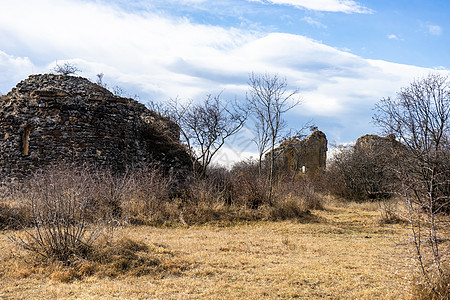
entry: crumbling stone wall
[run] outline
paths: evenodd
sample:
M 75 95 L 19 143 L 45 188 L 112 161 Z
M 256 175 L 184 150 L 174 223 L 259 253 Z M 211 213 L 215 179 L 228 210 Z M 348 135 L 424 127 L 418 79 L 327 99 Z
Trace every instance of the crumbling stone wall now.
M 392 151 L 393 146 L 399 147 L 399 142 L 396 141 L 394 135 L 389 135 L 385 137 L 380 136 L 372 134 L 368 134 L 362 136 L 358 138 L 355 144 L 355 151 L 370 151 L 383 152 Z
M 157 164 L 167 171 L 186 172 L 190 167 L 190 157 L 179 142 L 179 128 L 175 123 L 149 110 L 143 105 L 132 99 L 117 97 L 104 88 L 81 77 L 46 74 L 44 75 L 33 75 L 21 82 L 6 95 L 2 96 L 0 103 L 0 177 L 23 177 L 42 167 L 57 163 L 82 163 L 87 162 L 98 167 L 106 167 L 114 171 L 121 171 L 128 167 L 144 164 Z
M 316 173 L 318 170 L 325 169 L 326 165 L 327 141 L 326 136 L 321 130 L 316 130 L 305 139 L 301 140 L 296 138 L 292 138 L 283 142 L 279 147 L 275 149 L 276 167 L 280 172 L 286 171 L 292 173 L 292 172 L 296 173 L 305 171 L 305 173 Z

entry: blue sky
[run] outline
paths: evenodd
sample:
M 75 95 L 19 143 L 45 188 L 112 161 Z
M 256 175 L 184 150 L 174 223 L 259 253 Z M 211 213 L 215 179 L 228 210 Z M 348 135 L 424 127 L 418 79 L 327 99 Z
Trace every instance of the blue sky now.
M 376 102 L 383 97 L 392 96 L 402 87 L 414 80 L 431 72 L 450 74 L 450 22 L 448 17 L 450 0 L 360 0 L 137 0 L 133 1 L 117 0 L 108 1 L 90 0 L 0 0 L 0 93 L 6 93 L 21 80 L 34 73 L 45 73 L 55 66 L 55 61 L 75 63 L 82 71 L 79 75 L 95 80 L 95 74 L 104 73 L 104 81 L 111 86 L 119 85 L 130 95 L 139 95 L 143 104 L 149 100 L 164 101 L 169 98 L 202 99 L 205 95 L 223 92 L 223 97 L 245 99 L 249 72 L 285 75 L 291 89 L 298 89 L 303 104 L 286 114 L 289 128 L 298 128 L 311 119 L 327 136 L 331 143 L 350 143 L 363 134 L 378 132 L 371 123 L 372 110 Z M 225 164 L 253 155 L 255 150 L 250 141 L 253 135 L 251 124 L 218 156 L 218 162 Z

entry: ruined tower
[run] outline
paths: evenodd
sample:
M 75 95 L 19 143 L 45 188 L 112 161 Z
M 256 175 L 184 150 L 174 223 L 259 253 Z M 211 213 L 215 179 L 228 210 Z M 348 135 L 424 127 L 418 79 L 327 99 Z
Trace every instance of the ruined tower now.
M 188 170 L 190 165 L 189 156 L 179 141 L 179 128 L 174 122 L 155 113 L 133 99 L 118 97 L 106 89 L 84 78 L 71 76 L 46 74 L 42 75 L 33 75 L 21 82 L 6 95 L 2 96 L 0 103 L 0 178 L 25 176 L 40 168 L 53 164 L 64 163 L 88 163 L 100 168 L 104 167 L 114 171 L 120 171 L 130 167 L 144 164 L 157 165 L 166 171 L 175 170 Z
M 281 172 L 292 172 L 296 173 L 300 172 L 312 174 L 322 169 L 325 169 L 326 165 L 327 141 L 326 136 L 321 130 L 316 130 L 305 139 L 301 140 L 297 138 L 292 138 L 285 141 L 277 148 L 275 150 L 276 168 Z M 266 157 L 271 154 L 269 153 Z

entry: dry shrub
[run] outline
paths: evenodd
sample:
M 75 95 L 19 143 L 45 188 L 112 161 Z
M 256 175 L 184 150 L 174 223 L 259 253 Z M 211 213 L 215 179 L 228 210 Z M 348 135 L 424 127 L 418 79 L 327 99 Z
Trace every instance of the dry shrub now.
M 250 221 L 270 218 L 270 214 L 265 204 L 265 197 L 266 191 L 257 186 L 251 182 L 255 175 L 249 172 L 236 172 L 235 169 L 231 172 L 223 168 L 214 167 L 209 169 L 206 176 L 189 181 L 189 185 L 179 197 L 175 199 L 179 204 L 179 217 L 178 221 L 186 225 L 207 223 L 208 222 L 233 223 L 241 221 Z M 264 194 L 260 197 L 256 197 L 259 193 Z
M 264 177 L 259 175 L 257 166 L 250 162 L 244 162 L 235 167 L 230 171 L 216 168 L 209 171 L 206 177 L 193 180 L 183 194 L 177 200 L 179 204 L 179 221 L 187 225 L 211 222 L 232 222 L 262 220 L 280 220 L 305 218 L 310 215 L 310 209 L 323 209 L 323 201 L 321 196 L 315 192 L 315 186 L 309 178 L 304 177 L 293 180 L 279 181 L 274 189 L 271 202 L 269 199 L 269 188 Z
M 400 205 L 401 200 L 396 198 L 390 199 L 384 199 L 378 202 L 380 214 L 379 223 L 381 225 L 394 224 L 398 224 L 409 223 L 406 217 L 402 217 Z
M 269 188 L 265 175 L 259 173 L 258 164 L 254 161 L 244 161 L 235 165 L 231 171 L 233 191 L 233 203 L 242 206 L 252 209 L 256 209 L 262 205 L 269 203 Z
M 320 210 L 324 209 L 323 200 L 323 196 L 316 192 L 316 188 L 314 184 L 307 178 L 304 180 L 298 185 L 300 185 L 300 189 L 301 197 L 302 197 L 305 204 L 305 208 L 308 210 L 311 209 L 316 210 Z
M 23 206 L 16 205 L 13 203 L 0 203 L 0 230 L 5 229 L 15 229 L 22 228 L 24 225 L 27 226 L 31 223 L 31 217 L 29 211 Z
M 25 227 L 23 231 L 11 235 L 11 239 L 19 244 L 24 248 L 46 259 L 54 259 L 69 264 L 73 257 L 84 257 L 99 234 L 98 229 L 90 224 L 95 185 L 93 184 L 91 176 L 83 168 L 70 171 L 63 167 L 58 167 L 38 172 L 24 184 L 22 190 L 15 195 L 27 208 L 30 212 L 31 218 L 31 227 Z
M 379 199 L 387 199 L 391 197 L 393 189 L 393 185 L 396 181 L 391 169 L 389 166 L 392 154 L 389 153 L 388 149 L 382 148 L 375 150 L 360 150 L 354 147 L 340 147 L 330 160 L 327 167 L 326 178 L 326 189 L 332 194 L 345 200 L 356 201 L 363 201 Z
M 293 181 L 279 182 L 279 183 L 275 190 L 275 196 L 273 200 L 271 215 L 273 219 L 277 220 L 296 219 L 307 219 L 311 214 L 310 210 L 319 210 L 324 209 L 322 196 L 315 192 L 315 187 L 306 177 Z
M 278 220 L 302 218 L 309 214 L 309 209 L 322 209 L 322 200 L 314 190 L 314 186 L 306 180 L 279 182 L 274 190 L 272 200 L 269 202 L 269 186 L 265 177 L 258 174 L 258 166 L 252 162 L 241 162 L 230 171 L 220 168 L 213 168 L 209 170 L 206 177 L 191 181 L 189 187 L 181 197 L 180 222 L 187 224 L 214 222 L 230 222 L 260 220 Z
M 33 193 L 45 191 L 51 186 L 60 189 L 54 193 L 67 193 L 68 189 L 77 190 L 77 195 L 85 197 L 82 204 L 84 221 L 88 224 L 100 224 L 114 227 L 128 223 L 154 225 L 170 222 L 178 218 L 178 205 L 171 198 L 173 182 L 170 177 L 164 176 L 161 171 L 155 168 L 146 168 L 142 167 L 128 170 L 122 174 L 115 174 L 107 170 L 98 171 L 88 166 L 75 167 L 56 166 L 38 173 L 30 180 L 25 183 L 20 192 L 16 197 L 26 199 L 32 197 Z M 38 188 L 40 184 L 44 188 Z
M 271 219 L 277 220 L 281 220 L 301 218 L 311 214 L 310 213 L 307 207 L 307 204 L 304 198 L 301 198 L 288 193 L 283 199 L 276 201 L 270 211 Z
M 93 269 L 101 276 L 115 277 L 119 275 L 129 275 L 140 276 L 160 271 L 161 263 L 160 259 L 155 256 L 151 253 L 150 249 L 144 242 L 136 241 L 126 237 L 123 237 L 119 239 L 111 241 L 109 239 L 105 239 L 96 244 L 95 251 L 93 251 L 89 259 L 93 264 Z
M 205 178 L 198 178 L 190 182 L 188 187 L 180 197 L 174 200 L 179 203 L 179 221 L 184 224 L 206 223 L 212 221 L 225 220 L 230 218 L 230 216 L 234 217 L 231 196 L 229 182 L 227 176 L 226 170 L 217 169 L 210 172 Z
M 412 295 L 412 299 L 423 300 L 445 300 L 450 299 L 450 268 L 443 269 L 442 275 L 437 272 L 430 273 L 430 281 L 428 282 L 424 281 L 423 276 L 419 276 L 414 279 L 413 284 L 411 291 Z
M 66 283 L 76 280 L 82 280 L 88 277 L 94 276 L 102 278 L 107 277 L 113 278 L 121 276 L 142 276 L 147 275 L 160 276 L 164 276 L 168 274 L 178 275 L 190 268 L 191 263 L 185 261 L 180 259 L 169 249 L 165 246 L 161 245 L 148 245 L 140 241 L 134 240 L 123 235 L 115 238 L 110 235 L 104 235 L 91 245 L 90 250 L 85 257 L 72 257 L 70 264 L 66 264 L 58 260 L 53 259 L 49 260 L 41 257 L 32 252 L 22 252 L 17 249 L 11 250 L 9 256 L 3 255 L 3 258 L 8 259 L 9 265 L 2 266 L 1 276 L 8 277 L 23 278 L 33 276 L 43 276 L 48 277 L 56 281 Z
M 20 201 L 15 198 L 15 194 L 17 194 L 17 190 L 13 184 L 3 185 L 0 184 L 0 230 L 5 229 L 16 229 L 21 228 L 24 226 L 29 226 L 31 223 L 31 217 L 29 209 Z
M 274 185 L 271 199 L 269 199 L 269 186 L 264 168 L 259 174 L 258 164 L 255 162 L 248 161 L 237 164 L 231 171 L 232 176 L 233 198 L 233 203 L 236 203 L 252 212 L 256 218 L 276 220 L 280 219 L 303 218 L 309 214 L 309 210 L 318 209 L 323 209 L 323 197 L 316 190 L 322 185 L 321 174 L 315 174 L 315 176 L 309 176 L 302 174 L 284 176 L 277 179 L 277 181 Z
M 286 179 L 279 182 L 275 189 L 275 201 L 283 201 L 287 196 L 288 198 L 293 196 L 301 200 L 304 211 L 311 210 L 319 210 L 323 209 L 323 197 L 315 190 L 317 189 L 315 184 L 312 180 L 315 178 L 302 174 L 291 179 Z
M 174 181 L 155 168 L 131 169 L 120 175 L 105 171 L 96 171 L 88 167 L 55 167 L 36 173 L 32 179 L 26 182 L 14 197 L 25 203 L 31 217 L 31 224 L 34 229 L 28 229 L 26 237 L 17 238 L 25 247 L 45 257 L 57 256 L 64 260 L 79 252 L 87 251 L 85 245 L 96 239 L 99 231 L 97 227 L 107 226 L 111 229 L 125 224 L 148 225 L 157 225 L 192 224 L 219 221 L 231 222 L 264 219 L 281 219 L 298 217 L 309 209 L 322 209 L 322 199 L 315 191 L 315 186 L 311 180 L 301 179 L 281 181 L 277 184 L 270 202 L 268 197 L 269 193 L 266 178 L 259 175 L 257 166 L 252 163 L 243 163 L 231 171 L 221 168 L 210 168 L 205 176 L 187 181 L 183 190 L 174 193 Z M 55 224 L 52 214 L 58 214 Z M 54 238 L 62 240 L 53 244 Z M 291 207 L 293 211 L 288 213 L 287 207 Z M 286 212 L 284 217 L 280 216 L 281 211 Z M 0 212 L 7 211 L 0 207 Z M 43 229 L 47 234 L 41 235 Z M 296 198 L 295 205 L 291 200 Z M 270 212 L 271 208 L 278 212 Z
M 172 181 L 170 177 L 166 177 L 157 169 L 146 168 L 148 169 L 132 170 L 119 177 L 110 176 L 107 181 L 103 182 L 103 193 L 100 195 L 107 207 L 111 207 L 111 203 L 120 211 L 120 215 L 115 215 L 112 219 L 119 219 L 131 224 L 152 225 L 160 225 L 170 222 L 178 216 L 177 212 L 178 208 L 177 202 L 171 200 Z
M 91 276 L 106 277 L 114 278 L 120 276 L 142 276 L 146 275 L 163 276 L 166 274 L 179 274 L 188 269 L 190 264 L 176 258 L 172 251 L 163 246 L 155 245 L 148 245 L 141 241 L 137 241 L 125 236 L 114 238 L 105 236 L 95 243 L 92 250 L 86 259 L 81 259 L 75 262 L 70 266 L 62 266 L 51 274 L 52 278 L 58 281 L 66 282 Z

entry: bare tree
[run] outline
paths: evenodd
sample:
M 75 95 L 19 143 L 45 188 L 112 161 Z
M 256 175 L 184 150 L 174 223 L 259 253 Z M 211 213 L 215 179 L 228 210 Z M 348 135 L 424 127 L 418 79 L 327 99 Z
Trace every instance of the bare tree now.
M 52 70 L 54 73 L 62 75 L 74 75 L 79 72 L 81 72 L 81 70 L 74 64 L 72 64 L 67 62 L 62 65 L 59 65 L 57 62 L 56 65 Z
M 96 79 L 96 84 L 97 84 L 102 87 L 105 88 L 107 88 L 107 84 L 103 81 L 104 73 L 98 73 L 97 75 L 96 73 L 97 81 Z
M 249 88 L 248 101 L 250 109 L 255 118 L 255 122 L 256 136 L 255 140 L 259 153 L 259 172 L 261 173 L 263 156 L 270 150 L 269 177 L 270 190 L 269 197 L 270 202 L 273 186 L 275 157 L 274 152 L 275 146 L 279 139 L 282 131 L 287 125 L 282 115 L 294 107 L 300 104 L 300 101 L 294 98 L 298 91 L 288 91 L 286 78 L 279 77 L 278 75 L 264 74 L 260 75 L 252 73 L 249 77 Z
M 121 87 L 117 85 L 112 88 L 112 92 L 115 96 L 124 97 L 125 97 L 126 93 L 125 89 L 124 89 Z
M 247 117 L 247 113 L 235 102 L 230 105 L 225 104 L 221 99 L 221 94 L 215 96 L 207 95 L 203 102 L 197 103 L 190 101 L 184 104 L 177 99 L 171 100 L 167 108 L 160 110 L 166 114 L 180 126 L 182 137 L 195 160 L 192 162 L 195 170 L 198 162 L 200 165 L 201 175 L 205 173 L 214 156 L 229 137 L 237 133 L 243 126 Z
M 147 107 L 151 110 L 162 116 L 170 117 L 173 121 L 177 121 L 177 117 L 175 112 L 179 107 L 179 101 L 176 97 L 175 99 L 170 99 L 167 104 L 159 101 L 151 100 L 150 99 L 147 103 Z
M 401 89 L 396 98 L 383 98 L 376 107 L 377 112 L 374 117 L 374 121 L 388 134 L 394 134 L 404 146 L 405 150 L 398 153 L 397 165 L 392 166 L 398 175 L 401 183 L 400 193 L 408 207 L 408 212 L 417 259 L 422 273 L 432 290 L 439 296 L 440 291 L 432 284 L 431 272 L 436 271 L 441 279 L 445 275 L 442 266 L 444 252 L 440 251 L 440 239 L 439 234 L 444 226 L 449 226 L 440 216 L 450 213 L 450 148 L 449 144 L 450 132 L 450 82 L 448 78 L 437 74 L 431 74 L 424 78 L 413 82 L 408 87 Z M 428 246 L 430 246 L 432 255 L 427 260 Z

